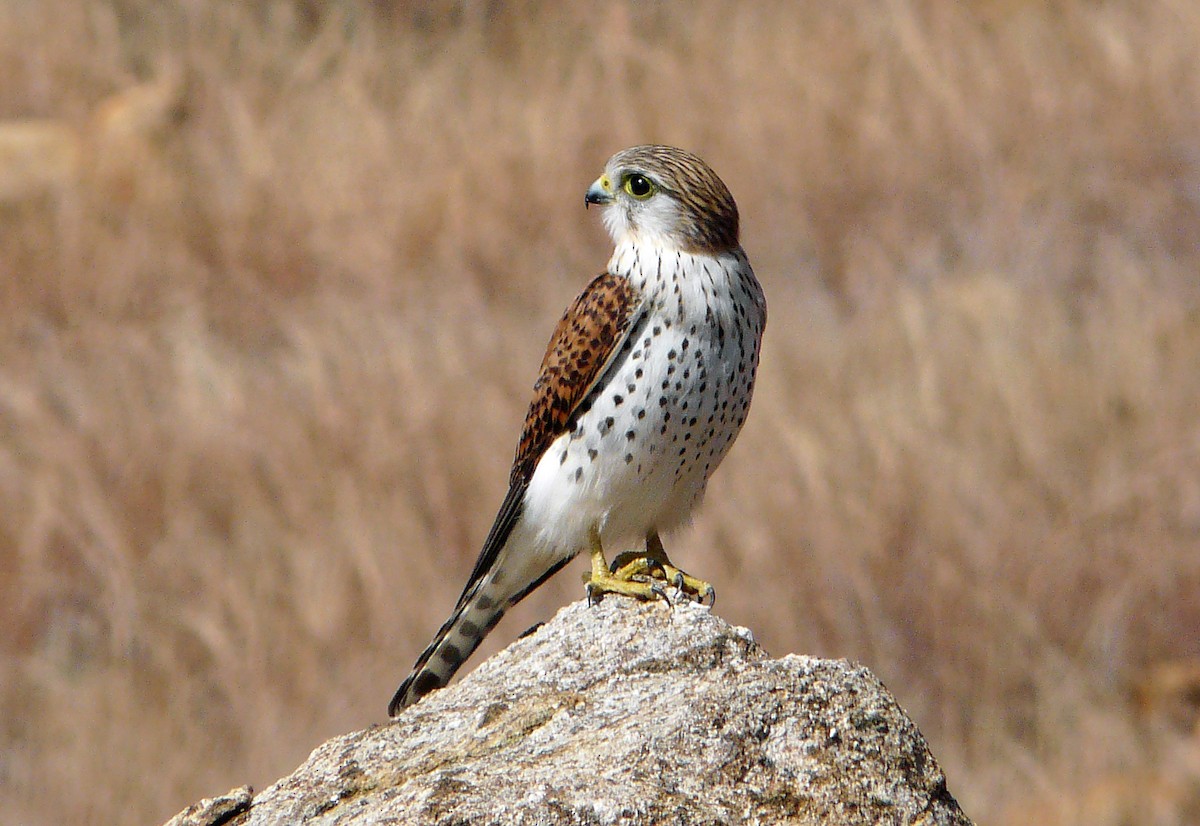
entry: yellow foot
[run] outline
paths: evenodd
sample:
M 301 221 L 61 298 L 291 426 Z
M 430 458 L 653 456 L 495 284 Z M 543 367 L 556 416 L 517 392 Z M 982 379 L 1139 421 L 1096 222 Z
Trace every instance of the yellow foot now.
M 694 599 L 703 604 L 706 600 L 715 605 L 715 591 L 711 584 L 691 576 L 673 565 L 667 557 L 657 533 L 648 535 L 644 552 L 631 551 L 619 554 L 610 568 L 605 561 L 598 532 L 593 530 L 591 538 L 591 573 L 584 576 L 589 603 L 602 593 L 618 593 L 646 600 L 658 598 L 667 599 L 666 586 L 673 586 L 681 598 Z
M 625 579 L 605 571 L 598 575 L 594 572 L 590 575 L 585 575 L 588 603 L 592 604 L 602 595 L 608 593 L 620 594 L 644 600 L 663 599 L 669 601 L 663 584 L 649 579 Z
M 660 557 L 649 553 L 625 552 L 615 559 L 613 565 L 613 577 L 624 580 L 647 580 L 666 583 L 674 587 L 681 598 L 693 599 L 702 604 L 707 601 L 715 605 L 715 590 L 711 584 L 690 575 L 673 565 L 664 555 Z
M 666 592 L 662 583 L 647 576 L 623 576 L 611 570 L 605 560 L 598 530 L 593 528 L 590 535 L 591 549 L 591 572 L 584 576 L 589 606 L 600 596 L 606 593 L 620 594 L 646 600 L 661 598 L 666 599 Z

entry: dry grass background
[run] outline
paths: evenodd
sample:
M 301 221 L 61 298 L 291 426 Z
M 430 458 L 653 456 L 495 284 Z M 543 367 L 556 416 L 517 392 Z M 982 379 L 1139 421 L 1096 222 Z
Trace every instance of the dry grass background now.
M 702 153 L 729 183 L 743 211 L 744 241 L 770 299 L 771 321 L 754 413 L 693 527 L 669 543 L 686 566 L 718 583 L 720 614 L 752 628 L 769 650 L 857 658 L 883 677 L 927 735 L 965 809 L 983 824 L 1179 824 L 1200 822 L 1200 739 L 1192 718 L 1129 699 L 1156 667 L 1200 656 L 1200 8 L 1188 0 L 632 4 L 284 2 L 9 0 L 0 5 L 0 119 L 50 119 L 85 161 L 63 161 L 0 211 L 0 819 L 14 823 L 155 823 L 202 795 L 275 780 L 327 736 L 383 719 L 387 698 L 454 600 L 500 499 L 533 372 L 554 320 L 610 249 L 597 217 L 582 210 L 582 193 L 612 151 L 644 140 L 674 143 Z M 529 599 L 489 639 L 485 655 L 581 592 L 577 564 Z M 173 77 L 178 98 L 144 123 L 119 93 Z

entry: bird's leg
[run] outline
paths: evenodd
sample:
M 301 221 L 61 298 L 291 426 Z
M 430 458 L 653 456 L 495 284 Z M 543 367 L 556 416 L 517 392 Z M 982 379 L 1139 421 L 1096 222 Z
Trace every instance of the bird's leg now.
M 645 553 L 627 552 L 620 555 L 613 562 L 613 576 L 619 579 L 630 580 L 635 577 L 661 580 L 674 586 L 681 594 L 703 603 L 708 600 L 715 605 L 715 590 L 711 584 L 691 576 L 672 564 L 668 558 L 660 538 L 656 531 L 647 535 Z
M 584 575 L 589 605 L 598 597 L 605 593 L 616 593 L 646 600 L 661 598 L 666 599 L 666 593 L 662 584 L 655 578 L 644 576 L 636 578 L 621 575 L 611 571 L 605 559 L 598 527 L 594 526 L 589 530 L 591 573 Z

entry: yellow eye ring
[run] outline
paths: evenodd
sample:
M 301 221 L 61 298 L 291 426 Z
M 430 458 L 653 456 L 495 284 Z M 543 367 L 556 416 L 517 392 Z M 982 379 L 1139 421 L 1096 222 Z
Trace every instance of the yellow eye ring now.
M 634 173 L 626 177 L 623 184 L 623 187 L 626 193 L 638 200 L 644 200 L 652 196 L 656 192 L 656 188 L 652 181 L 642 174 Z

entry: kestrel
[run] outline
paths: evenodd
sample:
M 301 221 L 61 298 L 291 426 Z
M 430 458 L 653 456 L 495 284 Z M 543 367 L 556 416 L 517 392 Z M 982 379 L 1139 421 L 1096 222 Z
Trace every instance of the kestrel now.
M 683 573 L 668 560 L 659 536 L 684 523 L 703 496 L 706 484 L 739 433 L 749 410 L 766 316 L 765 297 L 739 242 L 738 208 L 724 183 L 700 157 L 669 146 L 645 145 L 617 152 L 585 195 L 585 205 L 599 205 L 616 247 L 605 272 L 593 279 L 569 307 L 555 329 L 544 357 L 511 471 L 509 489 L 469 579 L 451 615 L 422 654 L 388 706 L 391 717 L 448 681 L 510 606 L 514 605 L 583 550 L 591 552 L 588 598 L 608 592 L 648 599 L 666 595 L 666 585 L 700 601 L 714 593 L 710 585 Z M 643 544 L 645 549 L 621 554 L 609 568 L 602 548 Z

